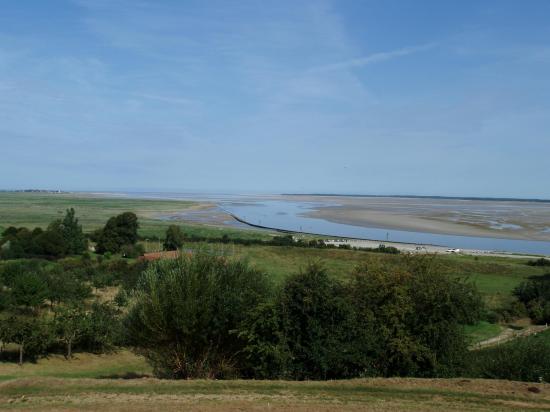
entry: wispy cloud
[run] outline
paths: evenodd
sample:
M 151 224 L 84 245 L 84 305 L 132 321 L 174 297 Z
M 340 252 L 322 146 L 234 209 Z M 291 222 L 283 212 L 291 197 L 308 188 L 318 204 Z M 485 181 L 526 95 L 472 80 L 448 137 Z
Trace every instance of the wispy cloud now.
M 137 97 L 164 102 L 165 103 L 169 103 L 185 105 L 192 105 L 197 104 L 195 100 L 185 98 L 160 95 L 146 94 L 137 94 L 137 93 L 133 96 Z
M 398 49 L 390 51 L 376 53 L 361 57 L 321 66 L 310 69 L 311 72 L 325 72 L 350 69 L 352 68 L 361 67 L 390 60 L 397 58 L 406 56 L 429 50 L 435 47 L 438 43 L 430 43 L 426 44 Z

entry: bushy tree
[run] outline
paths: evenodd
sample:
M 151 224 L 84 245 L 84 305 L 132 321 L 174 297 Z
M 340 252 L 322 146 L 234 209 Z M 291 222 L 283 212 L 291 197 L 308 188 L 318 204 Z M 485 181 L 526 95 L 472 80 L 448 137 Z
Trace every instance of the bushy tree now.
M 68 254 L 83 254 L 87 249 L 87 241 L 82 230 L 82 227 L 75 216 L 75 212 L 74 208 L 69 208 L 66 212 L 65 216 L 61 222 L 60 227 L 65 244 L 66 252 Z
M 305 271 L 289 277 L 285 282 L 277 299 L 277 309 L 280 322 L 280 333 L 282 350 L 288 354 L 284 358 L 283 375 L 297 379 L 321 379 L 334 378 L 346 376 L 347 362 L 346 358 L 350 332 L 353 311 L 346 297 L 344 288 L 342 284 L 328 276 L 325 269 L 319 264 L 310 264 Z
M 420 257 L 407 261 L 408 256 L 401 267 L 389 270 L 381 265 L 364 265 L 357 268 L 350 285 L 353 305 L 359 312 L 357 329 L 372 331 L 372 336 L 366 336 L 367 341 L 365 347 L 372 345 L 374 364 L 364 366 L 372 366 L 383 376 L 443 376 L 452 375 L 464 367 L 464 360 L 467 349 L 467 341 L 463 331 L 462 325 L 474 323 L 481 318 L 483 305 L 480 295 L 473 286 L 462 281 L 439 273 L 430 258 Z
M 153 364 L 156 376 L 176 378 L 207 377 L 226 377 L 235 374 L 239 363 L 238 359 L 245 343 L 241 337 L 235 332 L 246 317 L 247 313 L 264 299 L 268 289 L 266 276 L 240 261 L 231 261 L 202 253 L 191 256 L 184 256 L 175 260 L 160 261 L 150 266 L 141 277 L 133 300 L 133 304 L 125 321 L 129 342 L 141 352 Z
M 431 269 L 429 262 L 418 259 L 407 261 L 405 257 L 399 266 L 390 268 L 380 264 L 358 266 L 349 283 L 343 284 L 331 278 L 317 265 L 309 266 L 305 272 L 288 277 L 273 301 L 265 303 L 252 312 L 240 330 L 241 336 L 249 342 L 245 350 L 252 375 L 262 378 L 322 379 L 364 376 L 447 376 L 455 374 L 464 367 L 464 359 L 467 352 L 467 342 L 462 325 L 476 321 L 481 314 L 482 302 L 474 288 L 464 282 L 441 275 Z
M 56 335 L 61 342 L 66 345 L 66 358 L 68 359 L 72 358 L 72 353 L 73 345 L 77 343 L 80 338 L 84 335 L 89 325 L 89 318 L 82 306 L 78 305 L 63 307 L 57 307 L 54 325 Z
M 72 208 L 67 210 L 63 219 L 51 222 L 45 231 L 40 228 L 36 228 L 32 231 L 26 228 L 20 228 L 10 227 L 3 232 L 0 241 L 1 258 L 12 259 L 28 257 L 49 257 L 58 258 L 70 254 L 80 254 L 86 251 L 87 243 L 81 228 L 75 216 L 75 212 Z
M 110 303 L 104 303 L 94 302 L 88 314 L 88 321 L 86 333 L 81 339 L 81 345 L 89 351 L 97 353 L 103 353 L 112 350 L 114 347 L 123 343 L 123 334 L 120 316 L 120 312 L 115 306 Z
M 541 324 L 550 322 L 550 274 L 542 276 L 534 276 L 520 284 L 513 292 L 515 296 L 525 307 L 530 317 L 537 323 Z
M 91 296 L 91 287 L 77 275 L 76 271 L 59 268 L 56 268 L 49 271 L 45 274 L 45 278 L 47 285 L 47 297 L 51 304 L 72 303 L 83 302 Z
M 47 284 L 42 274 L 34 272 L 26 272 L 15 278 L 11 289 L 14 305 L 34 310 L 35 312 L 44 302 L 48 295 L 48 291 Z
M 32 358 L 45 352 L 51 341 L 51 328 L 41 319 L 33 317 L 11 316 L 9 318 L 2 320 L 0 333 L 4 342 L 17 344 L 19 347 L 19 365 L 23 363 L 25 355 Z
M 137 232 L 139 225 L 137 216 L 131 212 L 126 212 L 110 218 L 103 229 L 95 234 L 95 239 L 97 243 L 97 249 L 98 253 L 103 253 L 107 252 L 114 253 L 118 253 L 124 245 L 133 245 L 137 242 L 138 236 Z
M 166 231 L 165 239 L 163 244 L 164 250 L 176 250 L 180 249 L 183 245 L 185 237 L 184 233 L 182 232 L 180 227 L 176 225 L 170 225 Z

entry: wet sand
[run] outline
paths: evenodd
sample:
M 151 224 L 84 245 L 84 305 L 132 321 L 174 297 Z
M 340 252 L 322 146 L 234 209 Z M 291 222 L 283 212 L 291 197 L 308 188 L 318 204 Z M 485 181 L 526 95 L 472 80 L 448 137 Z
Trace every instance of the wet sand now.
M 284 196 L 288 200 L 313 202 L 330 205 L 307 213 L 306 216 L 324 219 L 332 222 L 367 227 L 426 232 L 440 234 L 487 237 L 509 239 L 550 241 L 550 203 L 507 201 L 494 201 L 447 199 L 402 198 L 382 197 L 311 196 L 310 196 L 302 195 L 298 196 Z

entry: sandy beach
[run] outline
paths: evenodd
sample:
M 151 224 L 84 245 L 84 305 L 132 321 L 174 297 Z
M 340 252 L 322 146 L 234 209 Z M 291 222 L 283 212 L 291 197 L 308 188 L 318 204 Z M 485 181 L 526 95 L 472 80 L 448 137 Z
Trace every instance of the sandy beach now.
M 359 226 L 455 235 L 488 237 L 510 239 L 550 241 L 550 203 L 507 201 L 495 201 L 448 199 L 401 198 L 383 197 L 313 196 L 284 196 L 290 200 L 324 203 L 329 205 L 307 213 L 306 216 L 324 219 L 329 221 Z

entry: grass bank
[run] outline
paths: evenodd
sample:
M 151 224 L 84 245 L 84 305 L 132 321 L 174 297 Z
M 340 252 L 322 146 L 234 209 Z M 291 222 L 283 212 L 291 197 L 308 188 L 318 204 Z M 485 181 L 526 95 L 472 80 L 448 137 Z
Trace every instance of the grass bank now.
M 97 410 L 110 411 L 187 410 L 220 411 L 254 410 L 341 411 L 365 410 L 372 411 L 432 411 L 449 410 L 472 411 L 501 411 L 524 410 L 541 411 L 550 409 L 550 385 L 485 380 L 389 379 L 364 379 L 322 382 L 248 381 L 163 381 L 155 379 L 119 380 L 39 378 L 25 378 L 0 383 L 0 404 L 4 410 Z M 537 388 L 538 393 L 534 393 L 528 388 Z

